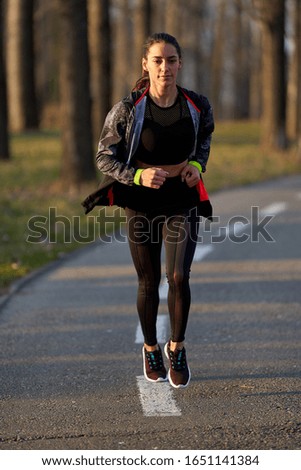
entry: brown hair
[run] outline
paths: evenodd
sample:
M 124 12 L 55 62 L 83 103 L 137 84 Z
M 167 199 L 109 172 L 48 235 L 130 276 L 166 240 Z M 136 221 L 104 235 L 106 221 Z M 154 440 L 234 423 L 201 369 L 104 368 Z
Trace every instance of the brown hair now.
M 143 58 L 147 59 L 148 54 L 150 49 L 153 44 L 163 42 L 167 44 L 170 44 L 174 46 L 180 59 L 182 58 L 182 52 L 178 42 L 175 37 L 167 33 L 162 32 L 160 33 L 155 33 L 148 37 L 143 47 Z M 149 85 L 149 73 L 143 69 L 142 75 L 137 81 L 133 90 L 139 90 L 145 88 Z

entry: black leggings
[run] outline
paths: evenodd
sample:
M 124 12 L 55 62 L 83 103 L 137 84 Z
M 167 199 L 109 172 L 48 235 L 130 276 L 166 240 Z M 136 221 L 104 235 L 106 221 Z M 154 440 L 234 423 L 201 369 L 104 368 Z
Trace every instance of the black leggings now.
M 184 341 L 191 300 L 189 283 L 190 269 L 194 254 L 197 241 L 199 219 L 194 208 L 186 215 L 160 216 L 153 218 L 148 218 L 145 213 L 139 212 L 126 208 L 128 239 L 133 262 L 137 272 L 139 284 L 138 286 L 137 307 L 145 343 L 150 346 L 157 345 L 156 323 L 159 303 L 159 286 L 161 278 L 161 249 L 163 240 L 165 245 L 166 273 L 169 286 L 168 295 L 168 306 L 170 318 L 171 334 L 170 339 L 175 342 Z

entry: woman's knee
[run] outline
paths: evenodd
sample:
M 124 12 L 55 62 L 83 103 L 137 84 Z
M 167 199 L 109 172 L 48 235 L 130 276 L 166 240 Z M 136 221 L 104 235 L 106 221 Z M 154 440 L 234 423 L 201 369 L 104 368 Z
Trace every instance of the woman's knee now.
M 190 274 L 189 272 L 179 271 L 175 271 L 171 273 L 167 273 L 167 278 L 169 286 L 177 290 L 183 288 L 181 287 L 186 286 L 189 282 Z
M 138 279 L 139 287 L 139 291 L 144 293 L 145 295 L 149 296 L 153 295 L 158 292 L 160 283 L 160 281 L 155 279 L 148 279 L 143 277 Z

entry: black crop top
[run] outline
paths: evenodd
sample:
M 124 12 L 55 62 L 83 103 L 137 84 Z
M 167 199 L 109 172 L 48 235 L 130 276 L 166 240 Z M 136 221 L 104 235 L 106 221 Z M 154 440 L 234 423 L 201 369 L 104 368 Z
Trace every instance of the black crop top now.
M 147 99 L 144 120 L 139 143 L 137 150 L 135 154 L 135 158 L 147 164 L 154 165 L 160 165 L 177 164 L 186 160 L 192 152 L 194 146 L 195 134 L 193 123 L 185 97 L 179 94 L 176 101 L 172 106 L 165 108 L 160 107 L 153 102 L 149 96 Z

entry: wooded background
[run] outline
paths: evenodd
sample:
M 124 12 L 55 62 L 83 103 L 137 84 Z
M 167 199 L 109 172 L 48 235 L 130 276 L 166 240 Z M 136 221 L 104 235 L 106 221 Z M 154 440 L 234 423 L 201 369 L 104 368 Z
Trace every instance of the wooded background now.
M 60 129 L 62 138 L 62 176 L 67 187 L 74 187 L 95 178 L 94 154 L 105 116 L 112 105 L 128 94 L 141 74 L 142 45 L 150 33 L 164 31 L 176 36 L 183 50 L 183 67 L 179 77 L 179 84 L 207 96 L 213 107 L 216 120 L 235 119 L 262 119 L 261 143 L 268 148 L 285 149 L 292 141 L 301 150 L 301 0 L 24 0 L 0 0 L 0 159 L 10 159 L 9 136 L 11 132 L 22 132 L 35 129 Z

